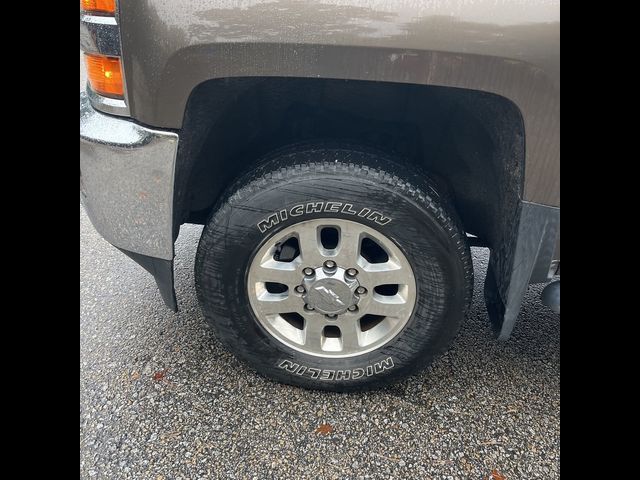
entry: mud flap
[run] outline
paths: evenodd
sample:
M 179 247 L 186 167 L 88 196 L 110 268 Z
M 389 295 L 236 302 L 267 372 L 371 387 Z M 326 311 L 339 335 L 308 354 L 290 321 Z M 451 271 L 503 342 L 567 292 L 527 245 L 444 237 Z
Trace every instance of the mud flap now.
M 494 333 L 498 340 L 506 340 L 510 337 L 529 283 L 543 283 L 549 281 L 549 273 L 560 225 L 560 208 L 527 202 L 521 202 L 519 220 L 514 234 L 510 235 L 510 242 L 500 248 L 491 250 L 490 260 L 484 286 L 485 303 Z
M 174 285 L 173 260 L 166 260 L 148 256 L 132 252 L 118 248 L 125 254 L 132 259 L 150 273 L 152 274 L 156 282 L 165 305 L 175 312 L 178 311 Z

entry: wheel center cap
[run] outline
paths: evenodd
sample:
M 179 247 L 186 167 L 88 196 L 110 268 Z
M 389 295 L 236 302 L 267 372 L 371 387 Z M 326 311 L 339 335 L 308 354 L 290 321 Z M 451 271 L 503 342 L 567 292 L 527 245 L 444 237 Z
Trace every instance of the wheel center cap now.
M 346 312 L 349 307 L 357 302 L 357 297 L 355 291 L 359 285 L 356 280 L 348 281 L 344 281 L 344 270 L 339 268 L 336 272 L 330 276 L 325 274 L 321 269 L 316 270 L 316 278 L 310 281 L 305 281 L 306 285 L 306 293 L 304 296 L 305 303 L 312 307 L 320 313 L 332 315 L 339 314 Z

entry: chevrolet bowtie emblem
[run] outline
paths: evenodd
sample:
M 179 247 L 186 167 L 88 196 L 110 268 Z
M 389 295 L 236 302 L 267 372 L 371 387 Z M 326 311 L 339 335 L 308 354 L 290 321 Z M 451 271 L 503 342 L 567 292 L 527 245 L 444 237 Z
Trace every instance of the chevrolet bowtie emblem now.
M 339 297 L 336 293 L 329 289 L 324 286 L 315 287 L 316 291 L 320 292 L 320 293 L 324 300 L 333 301 L 337 303 L 342 306 L 346 305 L 341 301 Z

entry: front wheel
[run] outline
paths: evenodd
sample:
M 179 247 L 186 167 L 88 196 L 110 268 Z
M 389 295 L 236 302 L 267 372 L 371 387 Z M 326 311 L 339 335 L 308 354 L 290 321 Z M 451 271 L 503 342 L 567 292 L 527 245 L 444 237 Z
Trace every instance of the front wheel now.
M 196 260 L 196 285 L 201 306 L 217 337 L 240 358 L 261 373 L 275 380 L 311 388 L 339 391 L 362 390 L 382 386 L 406 376 L 429 363 L 433 356 L 448 346 L 457 331 L 469 303 L 472 286 L 472 269 L 469 249 L 453 208 L 424 174 L 400 165 L 378 152 L 347 148 L 306 147 L 279 152 L 235 184 L 214 212 L 202 234 Z

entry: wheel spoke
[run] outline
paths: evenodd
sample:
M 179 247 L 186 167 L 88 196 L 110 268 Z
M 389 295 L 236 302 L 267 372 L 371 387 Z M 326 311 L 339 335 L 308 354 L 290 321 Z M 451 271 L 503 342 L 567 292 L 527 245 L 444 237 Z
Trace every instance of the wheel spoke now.
M 351 318 L 343 320 L 339 326 L 341 333 L 343 351 L 352 352 L 358 350 L 361 344 L 361 338 L 362 332 L 357 318 Z
M 300 283 L 301 277 L 298 268 L 301 262 L 297 259 L 292 262 L 282 262 L 271 259 L 270 258 L 255 268 L 255 281 L 280 283 L 288 286 L 292 288 Z
M 324 328 L 327 324 L 321 315 L 305 315 L 304 342 L 305 347 L 317 350 L 321 350 L 322 337 Z
M 348 224 L 341 226 L 340 233 L 339 249 L 335 259 L 338 264 L 342 265 L 346 268 L 352 268 L 358 266 L 360 258 L 360 247 L 361 233 L 360 229 L 356 228 L 355 224 Z
M 374 295 L 366 309 L 366 313 L 376 315 L 394 317 L 401 316 L 404 312 L 407 303 L 400 295 L 388 296 Z
M 321 245 L 319 238 L 317 226 L 303 226 L 295 231 L 298 236 L 298 238 L 302 261 L 306 266 L 317 267 L 321 265 L 325 259 L 320 249 Z
M 407 284 L 412 276 L 404 269 L 392 261 L 376 264 L 367 263 L 362 269 L 367 277 L 366 282 L 372 287 L 388 284 L 395 285 L 400 285 Z
M 294 294 L 289 293 L 279 294 L 274 294 L 267 292 L 265 292 L 258 297 L 257 307 L 259 308 L 260 312 L 266 315 L 280 313 L 290 313 L 294 312 L 298 313 L 302 313 L 304 304 L 302 299 Z

